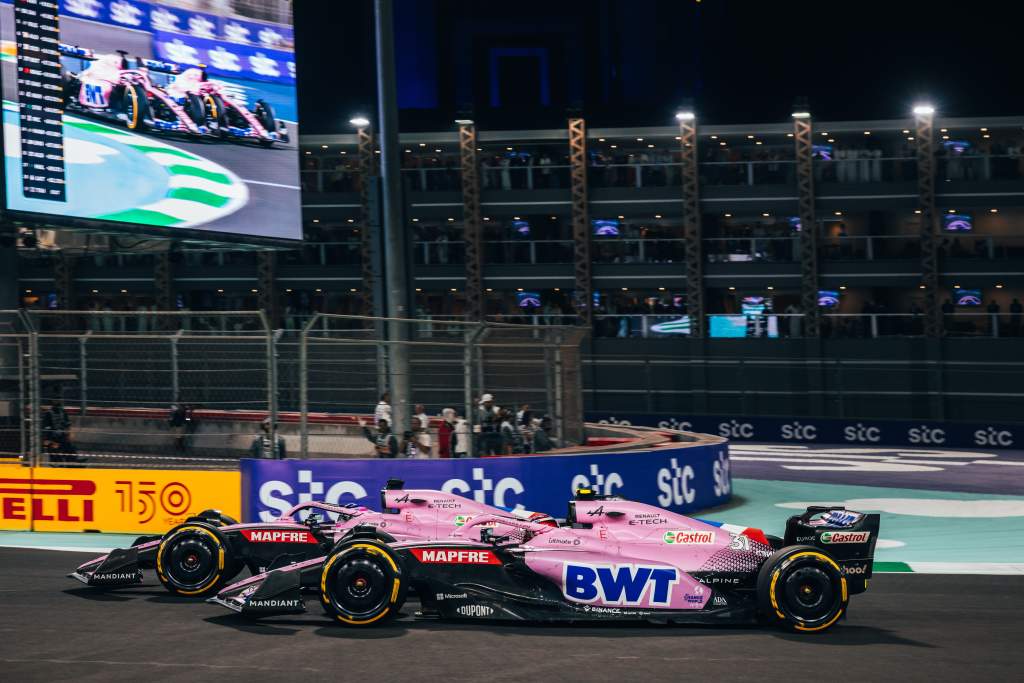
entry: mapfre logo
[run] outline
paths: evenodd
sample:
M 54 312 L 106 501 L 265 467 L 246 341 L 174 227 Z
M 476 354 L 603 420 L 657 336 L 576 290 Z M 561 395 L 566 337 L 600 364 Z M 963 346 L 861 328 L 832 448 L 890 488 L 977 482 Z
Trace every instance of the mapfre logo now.
M 94 502 L 91 498 L 97 490 L 96 483 L 88 480 L 34 479 L 6 479 L 0 479 L 0 519 L 9 520 L 62 521 L 71 522 L 75 521 L 88 522 L 94 521 Z
M 310 532 L 305 530 L 282 530 L 260 529 L 245 529 L 240 532 L 249 541 L 255 543 L 307 543 L 311 544 L 317 542 Z
M 421 563 L 440 564 L 492 565 L 501 565 L 500 561 L 491 550 L 474 550 L 443 548 L 436 549 L 430 548 L 414 548 L 410 551 Z

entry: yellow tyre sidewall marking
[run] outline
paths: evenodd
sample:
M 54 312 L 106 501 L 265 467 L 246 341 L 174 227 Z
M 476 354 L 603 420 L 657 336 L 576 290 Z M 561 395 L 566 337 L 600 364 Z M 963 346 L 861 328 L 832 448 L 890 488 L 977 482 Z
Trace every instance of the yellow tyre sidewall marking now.
M 212 96 L 208 95 L 207 94 L 205 98 L 207 106 L 209 106 L 212 111 L 212 115 L 215 120 L 219 118 L 219 114 L 216 101 Z
M 204 527 L 196 526 L 187 526 L 181 528 L 170 537 L 160 543 L 157 553 L 157 573 L 166 587 L 168 580 L 162 566 L 163 550 L 165 545 L 187 531 L 196 531 L 206 535 L 212 539 L 218 548 L 218 571 L 208 582 L 196 590 L 188 591 L 176 588 L 170 588 L 173 592 L 183 595 L 190 596 L 202 593 L 219 580 L 225 564 L 225 556 L 224 547 L 219 538 L 212 532 Z
M 326 604 L 334 604 L 327 594 L 327 576 L 331 567 L 340 558 L 357 549 L 363 549 L 371 554 L 379 555 L 389 563 L 396 575 L 393 584 L 392 593 L 388 604 L 392 605 L 396 602 L 400 586 L 400 578 L 398 578 L 398 567 L 390 555 L 374 545 L 362 543 L 357 543 L 330 558 L 322 571 L 321 580 L 321 600 Z M 386 616 L 392 610 L 389 606 L 376 616 L 363 620 L 351 619 L 338 614 L 333 615 L 338 620 L 349 625 L 364 625 L 372 623 Z
M 140 113 L 139 100 L 135 86 L 130 85 L 127 89 L 133 102 L 133 118 L 127 124 L 128 128 L 132 130 L 136 129 L 138 125 Z
M 783 569 L 787 568 L 796 558 L 808 556 L 823 560 L 841 574 L 841 570 L 836 562 L 824 554 L 814 551 L 803 551 L 787 557 L 780 566 L 773 573 L 769 593 L 771 604 L 781 619 L 787 618 L 779 608 L 776 596 L 776 585 Z M 814 627 L 805 627 L 801 621 L 792 625 L 797 629 L 806 632 L 819 631 L 829 627 L 841 616 L 845 609 L 845 604 L 848 599 L 847 583 L 845 577 L 840 576 L 842 596 L 842 604 L 834 617 L 825 624 Z

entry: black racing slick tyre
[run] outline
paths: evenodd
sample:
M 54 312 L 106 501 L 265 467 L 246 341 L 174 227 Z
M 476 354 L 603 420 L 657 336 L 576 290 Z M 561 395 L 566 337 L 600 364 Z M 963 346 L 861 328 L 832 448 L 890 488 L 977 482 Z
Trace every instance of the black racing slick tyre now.
M 354 539 L 349 542 L 339 544 L 326 560 L 321 574 L 320 597 L 324 610 L 333 619 L 348 626 L 365 626 L 384 623 L 396 617 L 405 601 L 407 588 L 400 558 L 387 546 L 373 539 Z
M 765 621 L 796 632 L 821 632 L 833 626 L 843 615 L 848 605 L 848 592 L 846 582 L 836 561 L 820 549 L 809 546 L 790 546 L 774 552 L 762 566 L 758 574 L 757 589 L 760 612 Z
M 214 594 L 240 571 L 241 565 L 230 555 L 224 535 L 214 526 L 206 523 L 188 522 L 174 529 L 165 536 L 158 547 L 156 557 L 156 567 L 158 578 L 167 590 L 176 595 L 187 597 L 204 597 Z
M 151 118 L 149 104 L 145 91 L 142 86 L 134 83 L 126 86 L 123 92 L 123 110 L 126 117 L 125 124 L 129 130 L 138 131 L 145 130 L 146 120 Z
M 188 94 L 184 104 L 184 108 L 190 119 L 199 126 L 207 125 L 207 117 L 206 106 L 203 99 L 195 94 Z
M 263 100 L 258 100 L 255 105 L 253 112 L 259 122 L 268 133 L 277 133 L 277 123 L 274 111 L 270 104 Z M 266 147 L 270 147 L 274 144 L 274 140 L 260 140 L 261 144 Z

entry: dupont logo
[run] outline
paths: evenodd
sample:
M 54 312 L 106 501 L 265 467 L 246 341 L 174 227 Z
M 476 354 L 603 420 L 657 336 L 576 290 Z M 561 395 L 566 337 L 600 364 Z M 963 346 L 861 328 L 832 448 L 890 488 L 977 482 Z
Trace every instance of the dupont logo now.
M 456 611 L 459 615 L 470 617 L 486 617 L 490 616 L 494 613 L 494 609 L 492 607 L 483 605 L 462 605 L 457 608 Z
M 0 479 L 0 519 L 7 520 L 60 521 L 76 521 L 89 522 L 94 521 L 94 502 L 91 497 L 96 493 L 97 488 L 95 482 L 88 480 L 15 479 Z
M 666 544 L 683 545 L 705 545 L 715 543 L 716 534 L 712 531 L 687 531 L 666 531 L 663 536 L 663 539 Z
M 255 543 L 305 543 L 312 544 L 317 542 L 310 532 L 303 530 L 279 530 L 257 529 L 245 529 L 240 532 L 249 541 Z
M 865 531 L 857 532 L 844 532 L 838 531 L 836 532 L 823 532 L 820 537 L 820 542 L 824 544 L 836 544 L 859 543 L 867 542 L 870 536 L 870 532 Z
M 410 550 L 421 563 L 449 564 L 501 565 L 500 560 L 489 550 L 436 549 L 426 548 L 414 548 Z

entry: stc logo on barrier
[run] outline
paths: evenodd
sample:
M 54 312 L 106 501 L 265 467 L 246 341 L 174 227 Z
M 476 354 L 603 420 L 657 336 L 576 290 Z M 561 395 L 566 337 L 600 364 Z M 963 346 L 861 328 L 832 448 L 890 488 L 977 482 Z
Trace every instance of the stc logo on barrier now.
M 665 429 L 670 429 L 678 431 L 693 431 L 693 426 L 691 422 L 683 420 L 678 420 L 675 418 L 670 418 L 672 419 L 659 421 L 657 427 Z M 629 425 L 628 421 L 621 424 Z
M 728 422 L 723 422 L 718 425 L 718 429 L 719 435 L 725 438 L 746 439 L 753 439 L 755 434 L 753 425 L 749 423 L 741 423 L 736 420 L 732 420 Z
M 1014 442 L 1012 433 L 1005 430 L 999 430 L 993 427 L 986 427 L 988 428 L 976 430 L 973 435 L 975 444 L 982 446 L 1012 446 Z
M 90 522 L 94 520 L 94 502 L 91 497 L 96 493 L 96 483 L 86 480 L 26 479 L 0 478 L 0 517 L 4 520 L 23 520 L 73 522 Z
M 696 496 L 696 490 L 689 486 L 696 474 L 690 464 L 680 467 L 676 458 L 671 458 L 669 468 L 660 468 L 657 474 L 657 486 L 661 493 L 658 497 L 658 503 L 663 507 L 693 503 Z
M 866 426 L 859 422 L 855 425 L 851 425 L 844 428 L 843 432 L 844 440 L 848 442 L 863 443 L 876 443 L 882 440 L 881 431 L 877 426 Z
M 782 425 L 780 431 L 781 438 L 785 440 L 806 441 L 813 441 L 818 438 L 817 427 L 813 425 L 804 425 L 797 421 Z
M 486 477 L 485 469 L 481 467 L 472 467 L 472 479 L 475 486 L 464 480 L 456 478 L 447 480 L 442 486 L 443 491 L 472 497 L 476 502 L 511 509 L 515 511 L 521 511 L 526 508 L 517 502 L 514 506 L 510 494 L 519 495 L 523 494 L 525 490 L 521 481 L 513 477 L 504 477 L 494 483 L 492 479 Z
M 944 430 L 939 428 L 931 428 L 926 425 L 922 425 L 908 429 L 907 435 L 907 439 L 910 444 L 922 444 L 931 445 L 944 444 L 946 441 L 946 435 Z
M 570 493 L 574 493 L 581 488 L 592 488 L 598 495 L 612 495 L 615 489 L 621 489 L 624 485 L 623 479 L 619 473 L 613 472 L 606 474 L 602 474 L 596 464 L 590 464 L 589 469 L 589 475 L 579 474 L 572 479 L 570 487 Z

